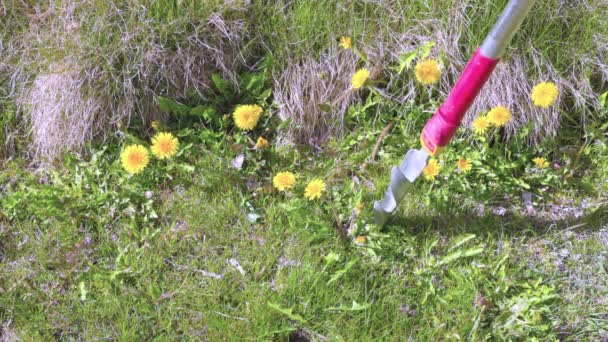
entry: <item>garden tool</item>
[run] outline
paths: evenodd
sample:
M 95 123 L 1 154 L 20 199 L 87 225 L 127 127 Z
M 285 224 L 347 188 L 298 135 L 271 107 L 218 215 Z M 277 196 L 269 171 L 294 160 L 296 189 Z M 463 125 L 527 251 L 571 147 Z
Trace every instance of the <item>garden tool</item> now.
M 461 123 L 466 112 L 488 79 L 506 50 L 507 46 L 534 4 L 535 0 L 510 0 L 497 22 L 490 33 L 472 57 L 445 101 L 424 126 L 420 139 L 423 148 L 409 150 L 400 165 L 392 168 L 389 186 L 382 201 L 376 201 L 374 205 L 375 224 L 379 227 L 383 226 L 391 215 L 396 209 L 400 201 L 408 192 L 425 167 L 429 156 L 435 156 L 447 145 Z

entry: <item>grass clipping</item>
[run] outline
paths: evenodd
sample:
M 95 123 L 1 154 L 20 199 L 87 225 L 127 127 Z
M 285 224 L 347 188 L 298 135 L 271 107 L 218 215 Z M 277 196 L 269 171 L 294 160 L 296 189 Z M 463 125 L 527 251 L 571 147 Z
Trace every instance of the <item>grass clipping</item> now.
M 103 99 L 84 95 L 81 89 L 81 80 L 77 72 L 66 70 L 57 70 L 46 74 L 41 74 L 36 77 L 31 87 L 23 95 L 23 103 L 27 105 L 32 132 L 34 151 L 38 156 L 54 156 L 63 150 L 70 150 L 79 148 L 81 144 L 90 139 L 93 132 L 99 130 L 95 128 L 97 114 L 104 105 Z

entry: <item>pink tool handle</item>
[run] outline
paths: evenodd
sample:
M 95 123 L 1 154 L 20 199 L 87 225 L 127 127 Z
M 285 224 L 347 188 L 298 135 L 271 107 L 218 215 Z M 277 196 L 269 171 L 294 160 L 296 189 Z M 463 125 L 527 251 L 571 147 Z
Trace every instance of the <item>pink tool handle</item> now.
M 423 146 L 430 155 L 435 155 L 439 149 L 447 145 L 455 133 L 465 114 L 488 79 L 499 61 L 499 59 L 495 59 L 484 56 L 479 48 L 471 59 L 454 87 L 445 101 L 442 105 L 426 124 L 421 135 L 421 141 Z

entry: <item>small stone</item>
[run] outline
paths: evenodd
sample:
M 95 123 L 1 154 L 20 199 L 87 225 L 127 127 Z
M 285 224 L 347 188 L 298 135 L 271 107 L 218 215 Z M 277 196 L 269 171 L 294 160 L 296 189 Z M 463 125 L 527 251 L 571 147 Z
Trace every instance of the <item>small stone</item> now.
M 292 267 L 296 266 L 296 264 L 295 260 L 284 258 L 286 257 L 282 256 L 279 259 L 279 265 L 282 267 Z
M 507 209 L 503 207 L 497 207 L 493 209 L 493 213 L 498 216 L 504 216 L 506 213 Z
M 236 169 L 238 170 L 242 169 L 245 157 L 244 154 L 241 154 L 239 155 L 231 161 L 231 166 Z
M 399 311 L 403 314 L 407 315 L 408 317 L 412 317 L 416 315 L 417 314 L 417 310 L 414 308 L 412 308 L 408 305 L 401 305 Z

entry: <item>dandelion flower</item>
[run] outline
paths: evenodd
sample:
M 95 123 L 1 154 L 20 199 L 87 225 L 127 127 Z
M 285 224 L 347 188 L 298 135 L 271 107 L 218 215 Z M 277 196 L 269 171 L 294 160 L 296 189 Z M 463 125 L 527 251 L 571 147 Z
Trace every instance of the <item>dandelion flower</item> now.
M 179 145 L 178 139 L 170 133 L 158 133 L 152 138 L 152 142 L 151 151 L 154 156 L 159 159 L 166 159 L 174 156 L 177 152 Z
M 433 180 L 439 175 L 441 168 L 441 167 L 436 159 L 432 158 L 433 159 L 430 159 L 427 165 L 423 170 L 424 177 L 428 180 Z
M 159 121 L 155 120 L 151 122 L 151 126 L 154 130 L 158 130 L 160 128 L 161 124 Z
M 490 126 L 490 121 L 487 117 L 483 116 L 479 116 L 473 121 L 472 126 L 475 133 L 480 135 L 485 133 Z
M 352 77 L 352 88 L 355 89 L 359 89 L 363 87 L 369 78 L 370 74 L 370 71 L 364 68 L 362 68 L 357 71 Z
M 264 149 L 268 147 L 269 145 L 268 141 L 264 138 L 261 136 L 259 137 L 258 138 L 255 147 L 257 149 Z
M 533 158 L 532 160 L 538 169 L 546 169 L 548 166 L 549 168 L 549 163 L 546 158 L 540 157 L 535 157 L 537 158 Z
M 236 108 L 233 114 L 234 121 L 237 127 L 243 130 L 252 130 L 256 126 L 259 119 L 263 111 L 261 107 L 257 105 L 241 105 Z
M 441 72 L 439 66 L 438 62 L 435 60 L 431 60 L 427 59 L 420 62 L 416 64 L 415 70 L 415 74 L 417 81 L 425 85 L 430 85 L 438 82 L 440 77 Z
M 559 94 L 559 90 L 555 84 L 551 82 L 544 82 L 535 86 L 532 91 L 531 95 L 534 105 L 544 108 L 548 108 L 555 103 Z
M 291 188 L 295 185 L 295 175 L 292 173 L 287 171 L 285 172 L 279 172 L 273 179 L 273 183 L 274 187 L 280 191 L 284 191 Z
M 356 245 L 364 245 L 367 241 L 366 237 L 361 235 L 360 235 L 356 237 L 354 241 Z
M 488 113 L 487 117 L 490 123 L 496 127 L 502 127 L 506 125 L 510 121 L 512 117 L 509 109 L 503 106 L 499 106 L 494 108 Z
M 342 36 L 340 39 L 340 44 L 338 45 L 345 49 L 350 49 L 352 46 L 352 38 L 347 36 Z
M 364 204 L 360 202 L 358 202 L 355 206 L 353 210 L 353 214 L 356 216 L 358 216 L 362 211 L 363 213 L 364 208 Z
M 469 172 L 472 168 L 472 166 L 470 162 L 463 156 L 461 156 L 457 163 L 456 163 L 459 170 L 464 173 Z
M 149 157 L 148 150 L 144 146 L 140 145 L 130 145 L 123 150 L 121 154 L 121 163 L 124 169 L 128 172 L 134 174 L 141 172 L 145 168 L 149 162 Z
M 322 180 L 318 179 L 314 179 L 316 180 L 312 180 L 310 183 L 309 182 L 305 189 L 305 194 L 304 194 L 307 199 L 312 200 L 320 198 L 323 192 L 325 191 L 326 187 L 325 183 Z

